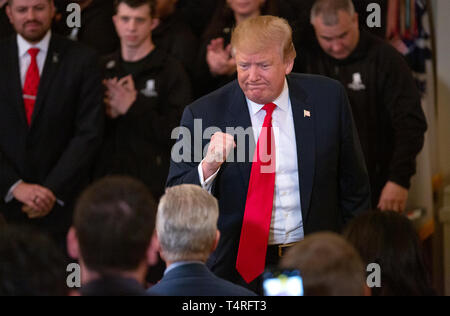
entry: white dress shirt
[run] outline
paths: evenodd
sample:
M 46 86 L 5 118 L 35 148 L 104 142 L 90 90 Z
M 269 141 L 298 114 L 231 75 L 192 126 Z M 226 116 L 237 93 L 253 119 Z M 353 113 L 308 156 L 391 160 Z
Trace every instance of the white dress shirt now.
M 276 175 L 274 197 L 274 205 L 270 229 L 269 241 L 269 245 L 280 244 L 286 244 L 299 241 L 304 238 L 303 222 L 301 210 L 300 191 L 298 169 L 298 158 L 294 122 L 287 80 L 282 93 L 273 103 L 277 105 L 272 117 L 272 125 L 274 130 L 276 151 Z M 252 124 L 255 139 L 258 139 L 262 128 L 266 112 L 262 109 L 264 105 L 257 104 L 247 99 L 248 106 Z M 201 162 L 198 169 L 202 187 L 210 192 L 218 171 L 208 179 L 204 180 Z
M 48 31 L 44 38 L 37 44 L 33 45 L 26 41 L 21 35 L 17 35 L 17 38 L 19 57 L 20 72 L 22 87 L 24 86 L 26 75 L 31 62 L 31 57 L 28 53 L 29 48 L 37 48 L 40 50 L 36 58 L 39 70 L 40 75 L 41 77 L 47 55 L 51 36 L 51 31 Z

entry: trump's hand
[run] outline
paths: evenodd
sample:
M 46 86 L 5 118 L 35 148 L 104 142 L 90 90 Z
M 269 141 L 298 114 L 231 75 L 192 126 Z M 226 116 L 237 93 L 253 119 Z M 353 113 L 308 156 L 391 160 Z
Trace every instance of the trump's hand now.
M 203 162 L 202 167 L 204 179 L 207 179 L 217 172 L 217 171 L 226 160 L 231 151 L 236 147 L 236 144 L 233 136 L 225 133 L 218 132 L 213 135 L 210 142 L 207 154 Z
M 383 211 L 391 211 L 402 212 L 405 210 L 408 197 L 408 190 L 397 184 L 393 182 L 389 181 L 385 186 L 381 194 L 380 200 L 378 204 L 378 208 Z

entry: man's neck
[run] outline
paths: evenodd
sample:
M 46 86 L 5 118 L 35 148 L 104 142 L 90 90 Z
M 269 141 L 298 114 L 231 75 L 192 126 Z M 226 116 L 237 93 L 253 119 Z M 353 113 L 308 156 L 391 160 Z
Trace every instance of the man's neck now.
M 142 45 L 138 47 L 134 48 L 127 47 L 123 45 L 121 46 L 122 59 L 127 62 L 135 62 L 141 60 L 149 54 L 155 49 L 155 46 L 151 40 L 146 42 Z
M 260 15 L 260 11 L 258 11 L 254 13 L 249 15 L 243 15 L 235 14 L 235 17 L 236 25 L 238 25 L 242 22 L 248 19 L 249 18 L 255 17 Z
M 147 271 L 147 266 L 145 262 L 139 266 L 137 270 L 131 271 L 121 271 L 113 274 L 118 278 L 133 279 L 143 285 L 146 283 L 145 279 Z M 94 271 L 89 269 L 81 262 L 82 276 L 82 284 L 84 285 L 102 278 L 102 275 Z

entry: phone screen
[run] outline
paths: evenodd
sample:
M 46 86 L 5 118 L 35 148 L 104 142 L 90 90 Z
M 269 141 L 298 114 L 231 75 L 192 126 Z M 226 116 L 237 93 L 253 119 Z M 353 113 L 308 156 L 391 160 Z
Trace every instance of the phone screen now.
M 303 281 L 299 271 L 297 270 L 276 270 L 274 271 L 266 271 L 263 275 L 263 290 L 265 296 L 303 296 Z

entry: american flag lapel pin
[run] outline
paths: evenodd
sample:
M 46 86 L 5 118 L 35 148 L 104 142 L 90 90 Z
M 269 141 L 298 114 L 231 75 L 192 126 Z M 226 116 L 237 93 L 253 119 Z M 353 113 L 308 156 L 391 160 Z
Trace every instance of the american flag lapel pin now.
M 304 110 L 304 115 L 305 119 L 306 117 L 310 118 L 311 116 L 311 112 L 306 110 Z

